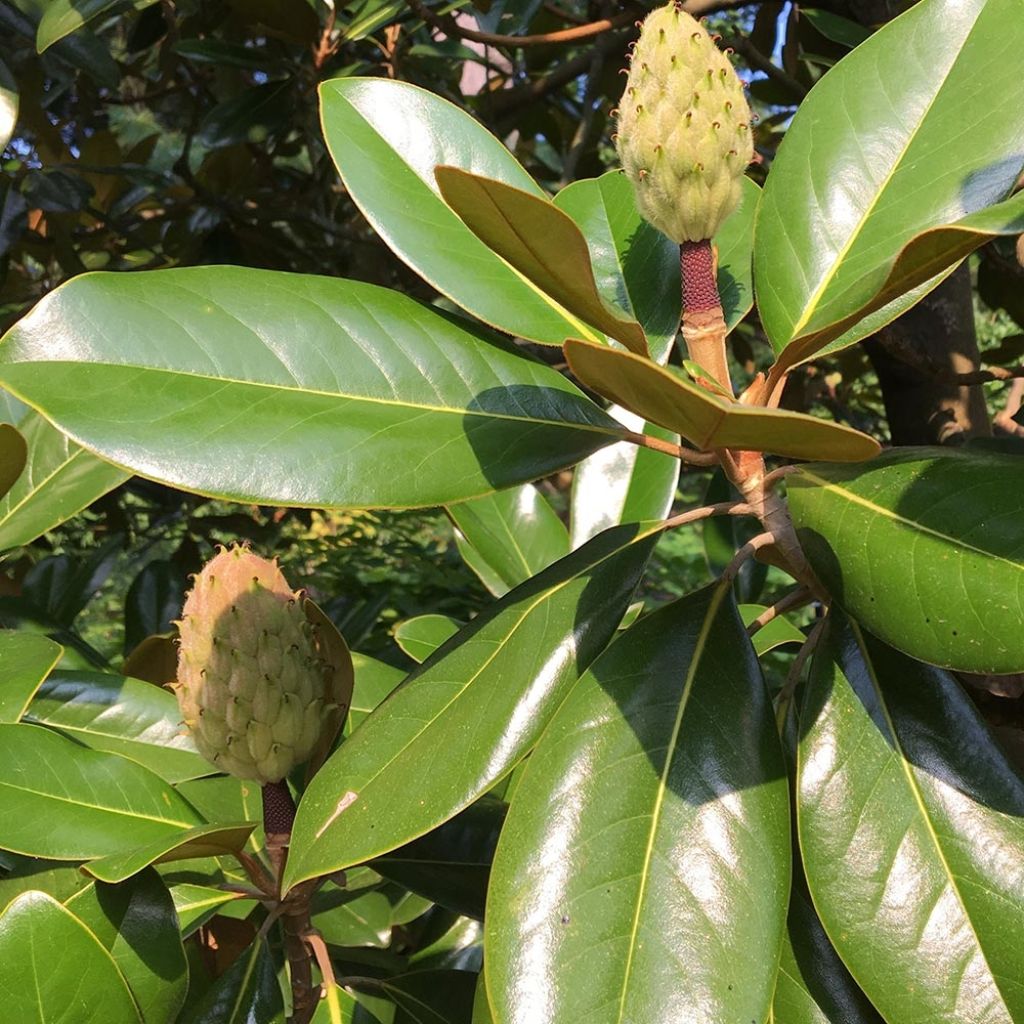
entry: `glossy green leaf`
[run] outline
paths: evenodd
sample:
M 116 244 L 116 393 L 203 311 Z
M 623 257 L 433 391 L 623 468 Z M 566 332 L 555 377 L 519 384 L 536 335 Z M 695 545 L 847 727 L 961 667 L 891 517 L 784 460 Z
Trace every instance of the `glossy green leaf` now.
M 502 330 L 535 341 L 557 344 L 577 330 L 559 307 L 478 239 L 442 199 L 434 176 L 435 166 L 446 164 L 463 168 L 543 197 L 544 193 L 502 144 L 468 114 L 441 97 L 407 83 L 378 78 L 349 78 L 331 80 L 320 85 L 321 115 L 326 143 L 350 196 L 391 250 L 438 290 L 478 318 Z
M 882 1020 L 850 976 L 838 955 L 831 945 L 805 891 L 801 877 L 793 887 L 772 1007 L 771 1024 L 882 1024 Z
M 550 473 L 617 439 L 619 427 L 559 374 L 498 340 L 488 339 L 398 293 L 357 282 L 221 266 L 131 274 L 87 274 L 54 290 L 8 333 L 0 349 L 0 378 L 11 391 L 34 403 L 78 441 L 148 477 L 203 493 L 250 501 L 308 506 L 426 506 L 473 497 Z M 90 390 L 81 388 L 82 373 L 89 372 Z M 296 333 L 296 323 L 306 324 L 310 333 Z
M 792 643 L 802 645 L 806 638 L 805 634 L 790 621 L 783 616 L 777 616 L 757 631 L 751 639 L 756 653 L 760 656 L 781 646 Z M 744 624 L 749 626 L 761 613 L 767 610 L 767 606 L 756 604 L 740 604 L 738 608 Z
M 180 617 L 185 593 L 189 586 L 182 569 L 170 560 L 156 559 L 146 564 L 133 580 L 125 598 L 124 612 L 125 622 L 125 654 L 130 654 L 143 640 L 152 635 L 174 632 L 174 621 Z
M 576 320 L 575 328 L 567 326 L 565 336 L 581 335 L 599 343 L 603 338 L 583 325 L 589 324 L 640 356 L 648 355 L 647 340 L 641 324 L 605 302 L 597 287 L 586 240 L 574 221 L 547 198 L 456 167 L 441 165 L 434 172 L 443 199 L 479 239 L 521 273 L 532 285 L 559 305 L 568 321 Z
M 88 747 L 122 755 L 143 765 L 167 781 L 173 783 L 212 774 L 217 770 L 199 754 L 181 723 L 181 714 L 177 701 L 169 691 L 138 680 L 114 675 L 77 671 L 56 671 L 41 685 L 25 715 L 27 721 L 56 729 Z
M 748 177 L 743 177 L 741 199 L 736 209 L 723 223 L 713 240 L 717 250 L 717 281 L 727 329 L 731 330 L 743 319 L 753 306 L 754 296 L 753 273 L 753 253 L 755 217 L 761 193 L 760 187 Z
M 380 991 L 398 1007 L 393 1024 L 471 1024 L 476 981 L 476 974 L 466 971 L 426 970 L 393 977 L 377 983 Z
M 884 640 L 911 655 L 934 664 L 963 671 L 1005 673 L 1024 670 L 1024 650 L 1018 637 L 1024 614 L 1024 461 L 994 452 L 920 448 L 891 450 L 871 464 L 855 469 L 838 465 L 804 466 L 786 479 L 790 508 L 801 543 L 815 571 L 838 604 Z
M 471 1024 L 495 1024 L 487 994 L 485 973 L 482 969 L 478 977 L 473 1009 L 473 1015 L 471 1019 Z
M 203 118 L 197 136 L 204 146 L 213 149 L 247 143 L 264 144 L 270 134 L 287 128 L 294 117 L 295 87 L 293 79 L 286 79 L 252 86 L 214 106 Z
M 174 788 L 209 822 L 219 824 L 244 821 L 253 822 L 262 822 L 262 793 L 260 784 L 256 781 L 238 779 L 232 776 L 222 775 L 179 783 Z M 256 853 L 266 844 L 261 823 L 255 829 L 249 839 L 247 846 L 250 852 Z
M 395 641 L 402 650 L 417 663 L 421 663 L 431 655 L 461 628 L 461 624 L 447 616 L 436 614 L 426 614 L 402 621 L 394 631 Z
M 28 892 L 18 897 L 0 915 L 0 997 L 6 1019 L 15 1022 L 94 1024 L 140 1024 L 142 1019 L 126 983 L 112 957 L 85 925 L 53 898 L 42 892 Z
M 82 870 L 101 881 L 120 882 L 152 864 L 211 857 L 227 856 L 244 848 L 255 826 L 255 822 L 209 825 L 200 825 L 128 850 L 111 854 L 83 865 Z
M 493 796 L 485 796 L 444 824 L 410 843 L 374 860 L 373 867 L 386 877 L 456 913 L 483 921 L 487 886 L 494 854 L 508 805 Z
M 0 423 L 0 497 L 9 491 L 23 471 L 27 460 L 27 446 L 25 440 L 17 429 L 8 423 Z
M 612 635 L 629 602 L 656 537 L 655 531 L 624 527 L 607 532 L 512 591 L 472 621 L 421 667 L 342 745 L 310 783 L 299 805 L 284 882 L 286 889 L 307 878 L 369 860 L 414 840 L 455 815 L 510 771 L 535 742 L 560 701 Z M 409 786 L 408 779 L 430 779 L 430 786 Z
M 871 29 L 849 19 L 824 10 L 810 8 L 802 9 L 800 11 L 800 18 L 808 21 L 823 37 L 852 49 L 872 35 Z
M 348 726 L 350 731 L 359 725 L 406 677 L 408 673 L 403 670 L 358 652 L 352 653 L 355 676 L 352 706 L 349 713 Z
M 652 358 L 659 363 L 666 359 L 679 328 L 681 316 L 681 290 L 678 246 L 642 218 L 637 210 L 632 185 L 620 171 L 609 171 L 597 178 L 574 182 L 558 193 L 553 203 L 574 220 L 585 237 L 598 292 L 610 303 L 638 320 L 644 329 Z
M 379 1022 L 346 991 L 336 985 L 326 985 L 325 994 L 318 1004 L 310 1024 L 379 1024 Z
M 826 932 L 861 988 L 889 1022 L 1014 1024 L 1024 1019 L 1024 985 L 1019 968 L 1024 940 L 1024 782 L 991 737 L 971 702 L 949 674 L 905 657 L 836 614 L 815 656 L 802 708 L 797 777 L 799 835 L 808 884 Z
M 1006 198 L 1024 163 L 1019 141 L 1024 127 L 1024 81 L 1014 68 L 1014 57 L 1024 46 L 1024 24 L 1017 0 L 922 0 L 860 45 L 822 78 L 795 116 L 772 166 L 757 219 L 755 265 L 761 319 L 776 351 L 787 366 L 808 358 L 837 338 L 861 316 L 932 277 L 982 243 L 991 234 L 1024 230 L 1024 206 L 1020 199 L 998 211 L 981 212 Z
M 36 633 L 1 630 L 0 635 L 0 723 L 14 723 L 18 722 L 41 684 L 61 658 L 63 648 L 46 636 Z
M 19 91 L 17 82 L 8 66 L 0 60 L 0 152 L 4 148 L 13 136 L 18 117 L 19 103 Z
M 640 416 L 676 432 L 703 449 L 727 448 L 769 452 L 787 457 L 860 461 L 873 457 L 881 448 L 873 438 L 849 427 L 801 413 L 743 405 L 715 395 L 668 370 L 624 351 L 571 338 L 564 346 L 570 368 L 583 383 Z
M 680 462 L 671 456 L 625 441 L 602 449 L 580 462 L 574 470 L 571 498 L 571 542 L 574 549 L 604 530 L 623 523 L 664 519 L 671 509 L 679 480 Z M 627 410 L 614 405 L 609 411 L 627 428 L 678 444 L 678 434 L 647 423 Z
M 45 12 L 39 23 L 36 40 L 37 52 L 42 53 L 60 40 L 123 5 L 121 0 L 48 0 Z M 158 1 L 156 0 L 131 0 L 130 6 L 138 11 Z
M 94 882 L 64 904 L 91 932 L 109 953 L 126 981 L 146 1024 L 173 1024 L 184 1001 L 188 984 L 188 970 L 179 932 L 174 903 L 159 876 L 150 869 L 120 887 Z
M 531 757 L 499 841 L 488 895 L 485 952 L 488 991 L 497 1024 L 541 1024 L 577 1020 L 598 1024 L 631 1021 L 762 1022 L 769 1012 L 786 912 L 790 872 L 789 799 L 782 754 L 767 691 L 727 586 L 716 584 L 658 610 L 623 633 L 570 693 Z
M 0 419 L 8 420 L 17 426 L 27 443 L 27 461 L 23 472 L 8 492 L 0 497 L 0 550 L 11 549 L 28 543 L 76 514 L 95 500 L 129 478 L 129 474 L 87 452 L 54 427 L 43 416 L 7 399 L 0 406 Z
M 191 1013 L 186 1014 L 180 1024 L 277 1024 L 283 1017 L 283 1001 L 275 964 L 265 942 L 255 941 L 215 983 Z
M 527 484 L 520 487 L 507 489 L 484 498 L 451 506 L 447 510 L 457 529 L 456 539 L 461 555 L 493 595 L 502 596 L 511 588 L 528 579 L 567 554 L 570 550 L 568 533 L 554 509 L 535 486 Z
M 363 892 L 351 893 L 332 887 L 320 890 L 314 897 L 312 907 L 312 924 L 320 931 L 326 943 L 341 947 L 369 947 L 381 949 L 387 948 L 391 939 L 391 904 L 386 894 L 373 889 Z
M 178 920 L 181 938 L 185 939 L 213 917 L 227 904 L 237 901 L 250 903 L 234 893 L 210 887 L 188 883 L 181 883 L 171 887 L 170 893 Z
M 167 783 L 143 767 L 120 756 L 91 750 L 38 725 L 0 725 L 0 845 L 15 852 L 53 859 L 86 859 L 121 853 L 147 842 L 171 840 L 202 821 L 198 815 Z

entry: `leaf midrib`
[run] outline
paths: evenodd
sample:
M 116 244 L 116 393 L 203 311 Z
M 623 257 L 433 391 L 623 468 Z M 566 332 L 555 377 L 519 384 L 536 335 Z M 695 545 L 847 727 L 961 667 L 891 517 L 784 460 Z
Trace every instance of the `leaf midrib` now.
M 631 929 L 620 995 L 617 1024 L 623 1024 L 627 998 L 638 934 L 650 871 L 655 841 L 668 784 L 668 777 L 672 767 L 685 714 L 710 631 L 721 604 L 731 585 L 720 583 L 710 602 L 695 643 L 666 752 L 663 768 L 658 781 L 651 817 L 651 825 L 644 854 L 634 917 Z
M 372 396 L 326 391 L 319 388 L 306 388 L 277 383 L 248 380 L 231 376 L 216 376 L 193 371 L 104 361 L 89 361 L 87 366 L 196 379 L 223 385 L 245 386 L 360 403 L 389 406 L 405 409 L 465 417 L 474 417 L 490 420 L 503 420 L 564 428 L 613 436 L 625 435 L 624 428 L 615 426 L 603 427 L 599 425 L 567 420 L 552 420 L 527 416 L 519 416 L 480 409 L 459 408 Z M 83 363 L 66 360 L 27 360 L 6 364 L 19 367 L 44 363 L 72 368 L 80 367 Z M 18 388 L 3 380 L 2 386 L 33 407 L 40 407 L 19 392 Z M 587 401 L 585 396 L 550 388 L 571 399 Z M 502 386 L 506 388 L 522 386 L 518 384 Z M 546 389 L 546 385 L 538 384 L 537 388 Z

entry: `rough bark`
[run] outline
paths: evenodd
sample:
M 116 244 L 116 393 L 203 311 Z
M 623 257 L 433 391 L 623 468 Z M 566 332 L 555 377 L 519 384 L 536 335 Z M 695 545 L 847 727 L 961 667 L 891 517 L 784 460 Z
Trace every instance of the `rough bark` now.
M 893 442 L 899 445 L 928 444 L 960 444 L 972 436 L 984 436 L 991 433 L 982 387 L 965 387 L 942 381 L 952 374 L 966 373 L 978 369 L 980 359 L 975 329 L 970 275 L 966 263 L 916 306 L 863 344 L 878 374 Z

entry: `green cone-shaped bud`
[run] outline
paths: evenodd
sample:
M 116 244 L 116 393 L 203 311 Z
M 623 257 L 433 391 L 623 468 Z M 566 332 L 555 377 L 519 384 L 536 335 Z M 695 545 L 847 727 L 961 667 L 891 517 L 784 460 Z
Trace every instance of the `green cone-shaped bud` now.
M 291 590 L 276 564 L 239 547 L 223 550 L 203 568 L 185 602 L 180 628 L 177 695 L 184 718 L 199 751 L 217 766 L 232 775 L 265 783 L 280 781 L 296 765 L 308 759 L 318 741 L 328 696 L 326 666 L 320 655 L 317 633 L 307 620 L 300 593 Z
M 709 240 L 740 201 L 742 176 L 753 155 L 750 111 L 741 84 L 727 58 L 717 47 L 701 24 L 672 3 L 652 12 L 644 21 L 632 58 L 626 87 L 619 108 L 616 143 L 622 165 L 634 187 L 638 208 L 644 218 L 676 242 Z

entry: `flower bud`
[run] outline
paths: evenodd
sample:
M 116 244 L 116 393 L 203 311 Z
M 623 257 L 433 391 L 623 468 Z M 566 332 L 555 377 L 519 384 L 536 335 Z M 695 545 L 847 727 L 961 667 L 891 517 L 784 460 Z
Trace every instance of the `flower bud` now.
M 308 759 L 318 741 L 328 699 L 326 667 L 318 649 L 317 635 L 304 614 L 301 592 L 292 592 L 276 563 L 260 558 L 244 547 L 221 550 L 197 576 L 183 608 L 176 691 L 183 716 L 200 753 L 225 772 L 262 783 L 279 782 L 296 765 Z
M 638 208 L 642 216 L 675 242 L 709 240 L 740 201 L 742 176 L 753 155 L 751 115 L 741 83 L 727 57 L 717 47 L 703 26 L 673 3 L 653 11 L 644 21 L 632 58 L 626 86 L 619 108 L 616 143 L 621 163 L 634 188 Z

